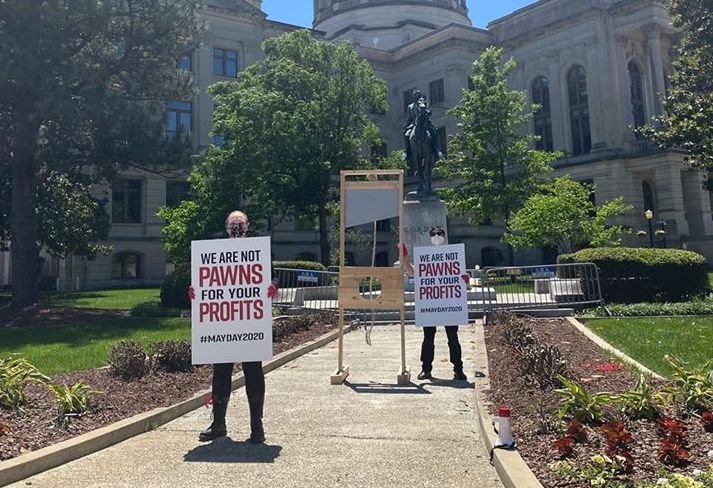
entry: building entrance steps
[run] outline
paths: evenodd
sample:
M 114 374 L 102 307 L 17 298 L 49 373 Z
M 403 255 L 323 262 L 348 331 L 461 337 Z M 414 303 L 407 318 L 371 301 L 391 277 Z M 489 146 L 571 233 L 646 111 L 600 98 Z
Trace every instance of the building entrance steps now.
M 201 408 L 155 430 L 10 486 L 18 488 L 32 483 L 33 488 L 64 486 L 186 488 L 209 487 L 401 487 L 430 486 L 503 488 L 495 471 L 489 464 L 474 411 L 472 383 L 452 381 L 445 330 L 437 331 L 433 381 L 417 381 L 422 330 L 407 326 L 407 355 L 414 381 L 411 385 L 399 387 L 394 384 L 400 362 L 398 325 L 374 328 L 370 348 L 359 330 L 345 335 L 345 362 L 351 366 L 351 374 L 343 386 L 331 386 L 328 381 L 337 361 L 336 342 L 307 354 L 266 375 L 265 428 L 268 442 L 263 446 L 244 443 L 249 434 L 248 406 L 243 388 L 234 392 L 227 414 L 228 437 L 209 443 L 198 443 L 197 436 L 210 422 L 210 410 Z M 474 326 L 459 329 L 466 374 L 472 379 L 474 371 Z

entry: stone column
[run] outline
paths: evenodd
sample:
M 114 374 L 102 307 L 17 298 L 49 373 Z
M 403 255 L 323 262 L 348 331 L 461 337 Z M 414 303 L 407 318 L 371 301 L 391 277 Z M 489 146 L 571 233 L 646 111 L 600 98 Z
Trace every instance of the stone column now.
M 689 229 L 686 217 L 683 192 L 683 187 L 680 162 L 676 161 L 666 163 L 659 163 L 656 168 L 655 175 L 656 179 L 655 183 L 659 210 L 660 215 L 654 218 L 657 220 L 662 217 L 669 223 L 668 230 L 670 239 L 678 238 L 681 235 L 689 236 Z
M 713 235 L 713 221 L 712 217 L 710 197 L 708 193 L 703 187 L 704 178 L 701 172 L 693 170 L 687 170 L 682 172 L 685 212 L 688 218 L 690 237 L 700 237 Z
M 607 147 L 604 111 L 606 106 L 602 98 L 603 94 L 602 80 L 604 76 L 599 61 L 599 57 L 597 51 L 599 48 L 597 37 L 593 36 L 585 44 L 587 63 L 588 67 L 586 71 L 588 92 L 588 97 L 590 124 L 592 148 L 592 152 L 602 149 Z
M 661 41 L 661 26 L 656 24 L 649 27 L 646 32 L 647 36 L 647 48 L 651 66 L 651 77 L 654 90 L 654 104 L 655 114 L 658 115 L 663 113 L 662 97 L 665 96 L 665 86 L 663 64 Z
M 553 138 L 553 149 L 564 151 L 567 149 L 566 122 L 568 115 L 568 108 L 564 98 L 560 95 L 566 91 L 566 87 L 563 88 L 562 81 L 561 65 L 558 52 L 548 55 L 549 67 L 549 73 L 548 77 L 550 93 L 550 103 Z

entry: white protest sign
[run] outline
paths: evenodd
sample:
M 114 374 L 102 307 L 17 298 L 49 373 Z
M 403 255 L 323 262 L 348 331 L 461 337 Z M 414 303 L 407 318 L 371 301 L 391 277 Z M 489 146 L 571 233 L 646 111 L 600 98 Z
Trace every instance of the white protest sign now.
M 269 237 L 246 238 L 193 241 L 191 249 L 191 276 L 195 297 L 192 303 L 192 354 L 193 364 L 205 364 L 260 361 L 271 359 L 273 354 L 272 339 L 272 301 L 267 295 L 271 279 L 271 250 Z
M 416 325 L 421 327 L 434 326 L 455 326 L 468 325 L 467 285 L 462 275 L 466 274 L 465 261 L 465 245 L 461 244 L 419 247 L 414 248 L 415 315 Z

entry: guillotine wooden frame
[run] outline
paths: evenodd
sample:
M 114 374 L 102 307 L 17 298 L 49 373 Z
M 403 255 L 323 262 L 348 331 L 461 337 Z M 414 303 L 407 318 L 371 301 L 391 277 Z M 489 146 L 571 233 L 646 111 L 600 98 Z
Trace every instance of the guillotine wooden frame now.
M 345 258 L 347 202 L 347 191 L 352 190 L 393 190 L 398 197 L 399 241 L 399 251 L 404 241 L 403 197 L 404 179 L 403 170 L 346 170 L 341 172 L 340 183 L 341 210 L 340 215 L 340 258 L 338 296 L 339 308 L 338 365 L 336 372 L 330 378 L 331 385 L 343 384 L 350 372 L 349 366 L 344 365 L 344 334 L 345 310 L 388 310 L 400 312 L 400 334 L 401 366 L 397 378 L 397 385 L 410 384 L 410 373 L 406 363 L 405 340 L 405 316 L 403 271 L 399 268 L 379 267 L 347 267 Z M 359 288 L 363 279 L 367 277 L 381 281 L 381 291 L 379 296 L 366 298 L 361 295 Z

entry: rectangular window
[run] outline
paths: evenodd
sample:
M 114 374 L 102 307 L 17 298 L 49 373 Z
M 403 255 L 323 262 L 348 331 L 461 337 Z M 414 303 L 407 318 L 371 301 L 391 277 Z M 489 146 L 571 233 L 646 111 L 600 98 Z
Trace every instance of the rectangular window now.
M 230 50 L 219 48 L 214 48 L 213 63 L 213 71 L 215 75 L 233 78 L 237 77 L 238 69 L 238 55 L 237 51 Z
M 111 273 L 112 279 L 136 279 L 140 278 L 141 268 L 141 263 L 140 256 L 136 254 L 127 253 L 125 254 L 117 254 L 112 257 Z
M 445 101 L 444 82 L 443 78 L 438 80 L 434 81 L 429 84 L 429 96 L 431 104 L 436 104 L 441 103 Z
M 166 137 L 171 138 L 176 137 L 179 133 L 185 135 L 190 135 L 192 131 L 192 102 L 187 102 L 174 101 L 166 103 Z
M 113 187 L 112 202 L 112 223 L 141 223 L 142 219 L 142 180 L 130 179 L 132 180 L 120 180 L 114 183 Z
M 170 181 L 170 180 L 166 182 L 166 207 L 173 208 L 179 206 L 182 201 L 187 199 L 191 185 L 185 181 Z
M 179 59 L 177 63 L 177 67 L 185 71 L 191 72 L 193 71 L 192 62 L 192 52 L 188 52 L 183 55 Z

